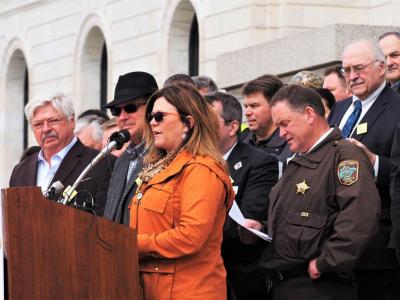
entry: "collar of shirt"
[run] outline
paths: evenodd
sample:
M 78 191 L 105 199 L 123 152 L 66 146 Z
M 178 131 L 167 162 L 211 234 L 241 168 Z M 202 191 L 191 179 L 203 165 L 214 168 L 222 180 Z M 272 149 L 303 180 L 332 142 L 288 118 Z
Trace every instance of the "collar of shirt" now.
M 223 159 L 226 161 L 228 158 L 233 149 L 237 144 L 237 142 L 223 155 Z
M 323 141 L 324 141 L 329 134 L 334 130 L 334 127 L 331 128 L 326 132 L 316 141 L 307 152 L 308 153 L 309 153 L 317 146 Z
M 47 190 L 51 182 L 53 177 L 61 164 L 62 161 L 69 151 L 75 144 L 78 138 L 74 137 L 69 144 L 57 153 L 52 156 L 50 160 L 50 164 L 45 160 L 43 154 L 43 150 L 40 151 L 38 155 L 38 160 L 37 181 L 37 186 L 41 187 L 43 191 Z
M 53 159 L 53 158 L 57 158 L 61 160 L 62 160 L 73 146 L 77 141 L 77 139 L 78 138 L 74 137 L 73 138 L 69 144 L 57 153 L 52 156 L 51 159 L 51 163 Z M 43 150 L 40 150 L 38 157 L 38 161 L 39 163 L 43 162 L 47 164 L 47 162 L 44 158 L 43 154 Z
M 135 158 L 139 155 L 143 156 L 146 151 L 145 146 L 145 141 L 142 141 L 142 142 L 136 145 L 137 144 L 130 143 L 125 151 L 129 154 L 130 158 L 134 159 Z
M 387 82 L 383 82 L 381 86 L 376 90 L 368 97 L 365 100 L 361 100 L 362 108 L 362 110 L 357 122 L 354 127 L 352 133 L 349 135 L 351 136 L 359 123 L 366 114 L 373 104 L 385 87 Z M 343 117 L 338 127 L 342 130 L 347 120 L 353 111 L 354 109 L 354 102 L 361 99 L 354 95 L 352 97 L 352 105 L 350 105 Z
M 257 141 L 257 138 L 255 134 L 253 132 L 250 136 L 249 141 L 253 146 L 257 146 L 258 147 L 261 145 L 267 145 L 270 147 L 280 147 L 284 145 L 286 141 L 280 138 L 279 135 L 279 128 L 277 128 L 273 133 L 272 135 L 262 140 Z
M 144 156 L 147 150 L 145 146 L 145 142 L 144 141 L 137 145 L 131 143 L 127 148 L 126 152 L 127 151 L 129 155 L 129 164 L 128 168 L 127 177 L 126 176 L 127 183 L 131 178 L 132 180 L 131 176 L 133 171 L 136 167 L 138 162 L 138 159 Z

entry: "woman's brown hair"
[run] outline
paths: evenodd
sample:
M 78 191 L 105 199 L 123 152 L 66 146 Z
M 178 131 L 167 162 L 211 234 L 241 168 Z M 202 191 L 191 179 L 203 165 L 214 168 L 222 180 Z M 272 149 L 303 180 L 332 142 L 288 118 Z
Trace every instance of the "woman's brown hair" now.
M 181 117 L 181 121 L 187 125 L 189 130 L 183 143 L 182 148 L 193 155 L 208 155 L 212 157 L 225 167 L 226 164 L 218 150 L 218 141 L 219 137 L 218 132 L 219 123 L 216 115 L 210 105 L 206 102 L 198 91 L 191 85 L 184 83 L 177 84 L 165 87 L 154 93 L 150 98 L 146 107 L 144 127 L 144 134 L 146 146 L 149 150 L 148 154 L 145 159 L 146 162 L 156 159 L 163 151 L 155 147 L 154 142 L 154 138 L 150 124 L 152 111 L 155 101 L 159 98 L 163 97 L 176 108 Z M 188 116 L 192 117 L 194 122 L 191 128 Z

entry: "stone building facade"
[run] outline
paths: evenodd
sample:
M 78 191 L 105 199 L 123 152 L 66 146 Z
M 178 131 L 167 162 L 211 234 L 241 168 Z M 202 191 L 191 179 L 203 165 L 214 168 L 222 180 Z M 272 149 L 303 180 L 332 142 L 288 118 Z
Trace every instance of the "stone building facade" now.
M 302 69 L 320 70 L 329 65 L 339 62 L 342 48 L 350 40 L 365 37 L 375 38 L 384 31 L 396 29 L 400 26 L 400 0 L 385 1 L 373 0 L 187 0 L 0 0 L 0 141 L 0 187 L 7 187 L 11 169 L 18 161 L 24 148 L 35 143 L 28 125 L 24 120 L 23 107 L 29 98 L 45 89 L 62 91 L 72 97 L 78 114 L 88 108 L 98 108 L 113 96 L 113 90 L 119 75 L 135 70 L 142 70 L 154 74 L 160 85 L 172 73 L 206 74 L 214 78 L 220 87 L 236 92 L 244 82 L 265 73 L 273 73 L 285 78 Z

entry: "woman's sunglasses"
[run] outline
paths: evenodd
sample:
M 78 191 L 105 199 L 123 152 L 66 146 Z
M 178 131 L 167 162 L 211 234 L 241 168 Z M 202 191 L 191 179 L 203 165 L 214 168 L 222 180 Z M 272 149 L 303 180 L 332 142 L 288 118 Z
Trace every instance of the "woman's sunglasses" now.
M 120 115 L 123 109 L 128 114 L 136 112 L 139 108 L 140 106 L 146 104 L 144 103 L 131 103 L 133 104 L 128 104 L 122 107 L 119 107 L 115 106 L 110 108 L 110 111 L 112 115 L 117 117 L 120 116 Z
M 150 114 L 148 120 L 149 122 L 154 118 L 155 121 L 158 122 L 162 122 L 164 117 L 169 114 L 172 115 L 180 115 L 180 114 L 173 112 L 155 112 Z

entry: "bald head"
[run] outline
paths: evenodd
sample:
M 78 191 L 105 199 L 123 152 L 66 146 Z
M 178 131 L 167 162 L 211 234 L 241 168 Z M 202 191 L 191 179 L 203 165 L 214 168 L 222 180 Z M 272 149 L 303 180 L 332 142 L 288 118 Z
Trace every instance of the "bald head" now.
M 342 54 L 342 64 L 344 72 L 344 76 L 347 84 L 351 92 L 361 100 L 367 99 L 381 84 L 385 82 L 385 76 L 386 72 L 384 60 L 384 55 L 377 43 L 367 40 L 361 40 L 350 43 L 344 50 Z
M 355 52 L 359 53 L 361 52 L 365 55 L 372 60 L 377 60 L 384 61 L 385 59 L 384 55 L 381 49 L 377 43 L 371 40 L 361 39 L 362 40 L 357 40 L 352 42 L 346 46 L 342 54 L 342 60 L 345 55 L 347 55 L 351 54 Z

